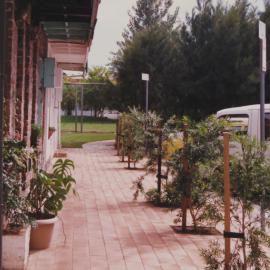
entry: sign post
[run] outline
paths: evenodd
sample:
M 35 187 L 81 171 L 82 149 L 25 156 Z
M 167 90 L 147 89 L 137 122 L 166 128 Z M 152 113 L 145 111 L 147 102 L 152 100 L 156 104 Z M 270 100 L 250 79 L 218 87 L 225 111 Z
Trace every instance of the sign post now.
M 260 69 L 261 73 L 260 78 L 261 76 L 260 83 L 260 140 L 262 144 L 265 140 L 265 107 L 265 75 L 267 67 L 266 66 L 266 24 L 261 21 L 259 21 L 259 29 L 260 49 Z
M 147 115 L 148 112 L 148 100 L 149 84 L 149 74 L 145 73 L 142 73 L 142 80 L 145 81 L 146 81 L 146 98 L 145 109 Z
M 267 55 L 266 48 L 266 24 L 261 21 L 259 21 L 259 29 L 260 49 L 260 78 L 261 76 L 260 83 L 260 139 L 261 143 L 264 143 L 265 139 L 265 76 L 267 68 L 267 60 L 266 53 Z M 261 206 L 261 226 L 262 230 L 265 230 L 265 216 L 264 203 L 262 199 Z

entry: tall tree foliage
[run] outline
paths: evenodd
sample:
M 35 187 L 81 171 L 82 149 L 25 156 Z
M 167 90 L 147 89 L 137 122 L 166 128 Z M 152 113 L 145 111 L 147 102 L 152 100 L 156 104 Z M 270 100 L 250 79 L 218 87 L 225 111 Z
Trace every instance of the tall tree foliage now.
M 176 23 L 177 15 L 177 10 L 171 16 L 168 12 L 172 1 L 147 1 L 138 1 L 131 14 L 130 22 L 123 35 L 124 39 L 119 45 L 119 51 L 113 56 L 112 67 L 121 94 L 122 110 L 126 109 L 128 105 L 144 107 L 144 85 L 140 78 L 142 72 L 148 72 L 150 76 L 150 108 L 156 110 L 164 116 L 175 114 L 181 115 L 186 114 L 196 119 L 200 119 L 223 108 L 258 103 L 259 99 L 259 46 L 257 25 L 259 16 L 270 27 L 270 5 L 266 2 L 266 11 L 259 15 L 256 9 L 248 0 L 238 0 L 230 6 L 221 1 L 216 4 L 211 0 L 199 0 L 193 10 L 180 25 Z
M 253 7 L 246 1 L 237 1 L 232 7 L 227 7 L 220 2 L 215 7 L 211 1 L 198 1 L 198 5 L 193 10 L 191 15 L 187 16 L 186 21 L 181 30 L 182 53 L 183 53 L 187 68 L 181 70 L 183 77 L 181 87 L 184 92 L 183 107 L 183 112 L 196 118 L 200 118 L 216 111 L 222 108 L 253 103 L 257 103 L 258 83 L 258 53 L 256 52 L 258 40 L 256 36 L 257 22 L 256 14 Z
M 177 60 L 177 40 L 178 38 L 177 31 L 174 27 L 178 13 L 178 8 L 172 15 L 168 13 L 172 4 L 172 0 L 147 0 L 149 1 L 138 0 L 136 5 L 130 13 L 130 21 L 127 28 L 123 34 L 123 41 L 118 43 L 120 48 L 115 54 L 111 66 L 118 84 L 122 106 L 121 110 L 127 110 L 127 105 L 132 106 L 132 105 L 144 107 L 145 101 L 145 87 L 141 79 L 141 73 L 145 72 L 150 74 L 151 80 L 150 85 L 151 89 L 149 98 L 151 109 L 161 111 L 167 98 L 173 96 L 167 94 L 166 91 L 170 91 L 171 87 L 170 84 L 173 80 L 166 79 L 173 71 L 176 67 L 175 64 Z M 164 104 L 159 104 L 162 99 Z

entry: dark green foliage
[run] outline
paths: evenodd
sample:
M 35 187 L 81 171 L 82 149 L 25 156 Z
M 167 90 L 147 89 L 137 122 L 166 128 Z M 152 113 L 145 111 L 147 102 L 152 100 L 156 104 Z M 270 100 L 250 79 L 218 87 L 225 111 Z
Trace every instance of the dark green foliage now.
M 94 83 L 93 85 L 89 85 L 84 87 L 84 108 L 89 109 L 93 111 L 95 117 L 103 117 L 103 112 L 105 108 L 110 109 L 117 109 L 119 101 L 118 100 L 118 93 L 112 81 L 110 72 L 107 68 L 100 66 L 96 66 L 89 70 L 88 77 L 84 82 L 89 83 Z
M 4 143 L 3 154 L 3 194 L 4 208 L 3 212 L 8 224 L 10 230 L 13 227 L 17 228 L 17 229 L 31 222 L 27 214 L 27 204 L 25 199 L 22 194 L 22 190 L 24 186 L 23 177 L 27 170 L 27 162 L 29 157 L 25 150 L 25 143 L 21 141 L 5 139 Z
M 149 107 L 166 118 L 174 114 L 179 115 L 187 115 L 194 119 L 202 119 L 222 108 L 258 103 L 259 97 L 259 57 L 258 22 L 259 15 L 256 9 L 247 1 L 237 1 L 231 5 L 227 5 L 222 0 L 215 4 L 211 0 L 207 1 L 198 0 L 197 5 L 181 24 L 176 23 L 177 10 L 173 16 L 168 15 L 168 8 L 172 1 L 156 1 L 138 1 L 131 16 L 128 28 L 124 33 L 124 41 L 119 44 L 119 50 L 115 54 L 111 64 L 120 94 L 121 110 L 125 111 L 128 106 L 138 106 L 144 109 L 145 101 L 145 86 L 141 78 L 141 72 L 150 73 Z M 259 16 L 267 23 L 267 29 L 270 29 L 270 5 L 266 3 L 266 10 Z M 162 5 L 154 5 L 158 2 L 163 2 L 166 8 L 162 9 Z
M 177 208 L 180 206 L 181 202 L 181 197 L 178 191 L 174 182 L 167 182 L 169 183 L 164 183 L 162 186 L 162 191 L 160 195 L 158 191 L 156 188 L 150 189 L 145 193 L 145 197 L 147 201 L 152 202 L 154 205 L 159 206 L 173 208 Z
M 75 109 L 75 94 L 76 96 L 75 90 L 72 86 L 66 85 L 65 84 L 63 91 L 63 98 L 61 106 L 64 111 L 66 111 L 67 116 L 68 115 L 71 115 L 73 110 Z
M 33 124 L 31 128 L 31 146 L 35 148 L 36 148 L 38 144 L 38 140 L 40 137 L 42 133 L 42 129 L 41 126 Z

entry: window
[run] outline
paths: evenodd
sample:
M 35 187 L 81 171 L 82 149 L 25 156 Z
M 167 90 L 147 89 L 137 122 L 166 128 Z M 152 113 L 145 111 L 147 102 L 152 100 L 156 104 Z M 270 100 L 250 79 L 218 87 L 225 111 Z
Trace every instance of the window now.
M 249 116 L 246 114 L 233 114 L 229 115 L 224 115 L 220 117 L 225 119 L 230 122 L 230 131 L 234 132 L 238 134 L 244 134 L 244 135 L 248 133 Z M 269 128 L 270 126 L 270 113 L 269 115 Z M 270 136 L 270 131 L 269 134 Z

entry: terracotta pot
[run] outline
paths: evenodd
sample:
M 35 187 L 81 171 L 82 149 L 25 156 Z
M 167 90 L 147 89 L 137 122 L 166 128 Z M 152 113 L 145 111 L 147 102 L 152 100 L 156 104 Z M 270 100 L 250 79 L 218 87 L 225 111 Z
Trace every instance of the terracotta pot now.
M 54 225 L 57 221 L 58 219 L 59 218 L 56 217 L 49 219 L 36 220 L 37 226 L 37 227 L 31 229 L 30 248 L 32 250 L 36 250 L 47 249 L 50 245 L 53 233 Z

